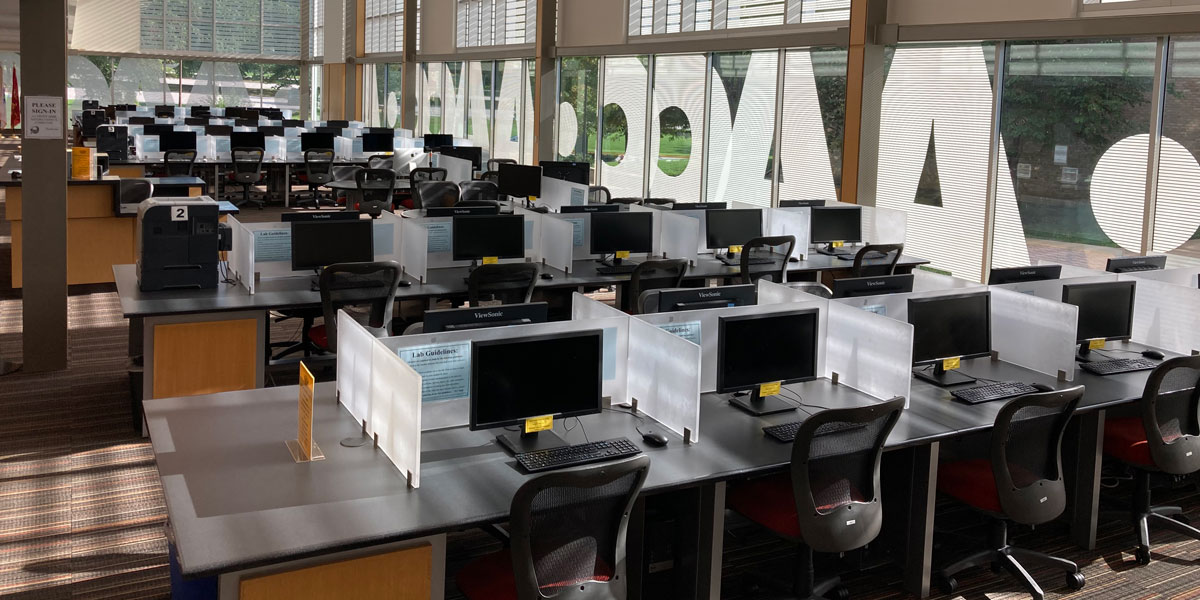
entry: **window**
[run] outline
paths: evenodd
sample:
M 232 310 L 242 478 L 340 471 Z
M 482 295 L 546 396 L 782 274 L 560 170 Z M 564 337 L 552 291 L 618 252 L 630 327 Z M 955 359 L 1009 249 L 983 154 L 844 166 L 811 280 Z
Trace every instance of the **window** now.
M 463 62 L 445 62 L 444 88 L 445 90 L 443 116 L 443 133 L 448 134 L 461 138 L 466 136 L 465 130 L 466 120 L 466 95 L 467 79 Z
M 486 149 L 491 148 L 492 120 L 492 111 L 494 104 L 494 90 L 492 85 L 493 73 L 493 61 L 475 61 L 468 64 L 469 104 L 467 110 L 467 124 L 466 137 L 470 140 L 471 144 Z
M 309 56 L 312 58 L 323 58 L 324 50 L 324 0 L 308 0 L 310 3 L 309 21 L 310 19 L 309 44 Z
M 493 104 L 495 108 L 492 157 L 521 160 L 521 116 L 525 107 L 532 109 L 531 87 L 524 86 L 522 74 L 525 68 L 525 62 L 521 60 L 496 61 L 494 89 L 499 90 Z M 531 130 L 525 139 L 532 139 Z
M 1149 249 L 1154 253 L 1167 253 L 1169 266 L 1200 266 L 1200 209 L 1195 200 L 1195 190 L 1200 188 L 1200 164 L 1195 157 L 1200 156 L 1200 114 L 1195 103 L 1200 97 L 1200 73 L 1197 69 L 1200 55 L 1200 37 L 1194 36 L 1170 37 L 1162 125 L 1162 135 L 1159 142 L 1159 165 L 1152 242 Z
M 850 0 L 716 0 L 630 0 L 630 36 L 759 27 L 792 24 L 848 20 Z
M 840 199 L 841 167 L 845 109 L 846 49 L 791 50 L 785 53 L 782 128 L 779 163 L 779 200 Z
M 403 52 L 404 19 L 403 10 L 404 0 L 367 0 L 365 8 L 365 50 L 367 54 L 382 53 L 398 53 Z
M 742 202 L 769 207 L 771 200 L 772 174 L 770 168 L 773 146 L 779 51 L 762 51 L 712 54 L 712 83 L 708 141 L 708 169 L 707 200 L 717 202 Z M 795 138 L 796 146 L 808 146 Z
M 536 37 L 535 23 L 536 15 L 536 0 L 457 0 L 457 47 L 481 47 L 533 43 Z
M 299 57 L 300 53 L 300 0 L 140 0 L 140 45 L 143 52 L 170 50 L 206 53 Z M 322 0 L 304 0 L 320 4 Z
M 655 160 L 650 169 L 650 197 L 675 199 L 684 202 L 699 201 L 701 194 L 702 157 L 704 144 L 705 74 L 707 63 L 705 55 L 656 56 L 651 122 L 651 155 Z
M 604 68 L 603 106 L 601 112 L 601 158 L 599 168 L 601 184 L 609 188 L 614 197 L 643 197 L 645 138 L 646 100 L 648 89 L 648 56 L 606 57 Z
M 557 155 L 559 160 L 594 163 L 598 122 L 597 110 L 598 94 L 598 79 L 600 59 L 596 57 L 565 57 L 560 61 L 559 86 L 559 104 L 557 114 Z

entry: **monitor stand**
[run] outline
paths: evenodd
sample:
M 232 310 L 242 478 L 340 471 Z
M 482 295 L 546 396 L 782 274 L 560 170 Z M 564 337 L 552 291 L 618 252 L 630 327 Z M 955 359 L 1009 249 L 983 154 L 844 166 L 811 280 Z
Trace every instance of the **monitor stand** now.
M 567 446 L 568 443 L 551 430 L 527 434 L 523 433 L 507 433 L 498 435 L 495 440 L 503 447 L 513 454 L 519 454 Z
M 949 371 L 945 370 L 939 361 L 932 372 L 920 369 L 913 369 L 913 375 L 919 379 L 926 381 L 940 387 L 944 387 L 974 383 L 976 379 L 969 376 L 953 370 Z
M 323 269 L 319 267 L 314 269 L 316 274 L 310 277 L 310 291 L 320 291 L 320 284 L 321 274 Z
M 831 243 L 824 246 L 818 246 L 816 250 L 817 253 L 838 258 L 853 258 L 855 253 L 839 248 L 835 248 Z
M 728 266 L 740 267 L 740 259 L 741 261 L 740 253 L 730 253 L 728 252 L 724 254 L 720 254 L 716 256 L 717 260 Z
M 763 416 L 796 410 L 796 406 L 782 399 L 778 396 L 770 396 L 764 397 L 760 395 L 758 386 L 746 396 L 734 396 L 728 401 L 733 405 L 754 416 Z
M 635 266 L 639 263 L 636 263 L 627 259 L 613 257 L 611 258 L 602 258 L 597 260 L 597 262 L 605 266 L 611 267 L 630 266 Z
M 1076 361 L 1081 362 L 1093 362 L 1093 358 L 1091 354 L 1091 350 L 1089 347 L 1089 342 L 1081 342 L 1077 350 Z

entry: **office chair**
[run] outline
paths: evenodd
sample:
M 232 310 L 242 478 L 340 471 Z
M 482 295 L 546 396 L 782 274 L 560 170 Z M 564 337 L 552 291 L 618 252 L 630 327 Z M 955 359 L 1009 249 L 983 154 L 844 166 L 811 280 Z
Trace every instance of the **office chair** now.
M 355 179 L 358 195 L 358 210 L 369 215 L 373 218 L 378 218 L 384 210 L 392 211 L 392 202 L 395 186 L 395 173 L 389 169 L 373 169 L 369 168 L 360 170 L 355 173 Z
M 531 302 L 535 285 L 539 277 L 539 267 L 536 263 L 484 264 L 472 270 L 468 278 L 468 299 L 470 307 L 477 307 L 486 301 L 497 301 L 501 304 L 519 304 Z
M 796 243 L 795 237 L 790 235 L 753 238 L 743 246 L 740 259 L 740 266 L 741 280 L 743 284 L 749 284 L 765 278 L 769 281 L 782 284 L 786 282 L 788 261 L 794 251 Z M 787 251 L 783 253 L 783 257 L 777 270 L 763 271 L 752 273 L 750 262 L 754 249 L 761 248 L 772 248 L 787 245 Z
M 375 155 L 368 158 L 367 165 L 368 169 L 393 169 L 394 163 L 394 158 L 390 155 Z
M 689 266 L 689 261 L 685 259 L 647 260 L 637 265 L 631 275 L 629 284 L 625 286 L 620 300 L 622 309 L 631 314 L 640 314 L 643 296 L 653 290 L 676 288 L 681 287 Z
M 1151 505 L 1150 473 L 1156 471 L 1174 475 L 1190 474 L 1200 470 L 1200 427 L 1197 420 L 1197 410 L 1200 406 L 1200 355 L 1168 359 L 1150 373 L 1139 405 L 1141 416 L 1112 418 L 1105 421 L 1104 452 L 1134 469 L 1135 474 L 1131 513 L 1104 516 L 1118 516 L 1132 520 L 1138 536 L 1138 546 L 1135 553 L 1137 563 L 1143 565 L 1150 563 L 1149 527 L 1151 523 L 1190 538 L 1200 539 L 1200 530 L 1176 519 L 1181 513 L 1180 507 Z
M 163 168 L 167 176 L 192 176 L 197 154 L 196 150 L 169 150 L 164 153 L 164 161 Z
M 611 192 L 607 187 L 601 186 L 589 186 L 588 191 L 588 203 L 605 204 L 610 203 L 612 196 Z
M 321 198 L 319 188 L 333 180 L 333 162 L 336 154 L 330 149 L 311 149 L 304 152 L 304 172 L 297 176 L 299 182 L 308 185 L 312 204 L 319 207 Z M 335 204 L 331 199 L 330 204 Z
M 903 244 L 889 244 L 885 245 L 867 245 L 860 249 L 855 256 L 853 264 L 851 277 L 865 277 L 893 275 L 904 248 Z M 884 264 L 868 265 L 862 264 L 870 252 L 876 252 L 882 254 L 890 261 Z
M 644 198 L 641 203 L 644 205 L 666 207 L 670 207 L 674 205 L 676 201 L 675 199 L 659 198 Z
M 642 204 L 642 199 L 633 197 L 620 197 L 614 198 L 610 195 L 607 200 L 606 204 L 633 205 L 638 205 Z
M 883 517 L 880 480 L 880 461 L 884 443 L 899 417 L 904 403 L 903 397 L 861 407 L 828 409 L 813 414 L 802 422 L 793 443 L 789 473 L 756 479 L 731 487 L 727 495 L 727 506 L 783 537 L 798 544 L 798 563 L 791 586 L 794 594 L 803 599 L 846 598 L 837 576 L 817 583 L 813 576 L 813 552 L 842 553 L 864 546 L 879 534 Z
M 500 164 L 518 164 L 518 161 L 513 159 L 495 158 L 497 159 L 489 159 L 485 164 L 487 172 L 498 172 Z
M 499 173 L 496 171 L 488 171 L 481 174 L 479 180 L 493 183 L 497 185 L 499 184 Z
M 789 288 L 798 290 L 821 298 L 830 299 L 834 296 L 830 288 L 818 282 L 804 281 L 790 282 L 784 284 Z
M 478 200 L 499 201 L 500 195 L 498 186 L 496 183 L 488 181 L 468 181 L 459 183 L 460 193 L 460 202 Z
M 1009 544 L 1007 521 L 1030 525 L 1046 523 L 1058 517 L 1066 506 L 1066 493 L 1061 463 L 1061 443 L 1064 431 L 1084 391 L 1083 385 L 1068 389 L 1026 395 L 1007 402 L 998 412 L 991 434 L 989 458 L 956 460 L 939 466 L 938 489 L 994 519 L 990 547 L 953 562 L 935 574 L 935 583 L 945 592 L 952 595 L 957 588 L 956 574 L 971 567 L 986 565 L 998 565 L 1015 577 L 1036 600 L 1042 600 L 1045 594 L 1020 561 L 1033 562 L 1055 567 L 1065 572 L 1067 586 L 1073 590 L 1081 589 L 1086 581 L 1074 562 L 1027 549 L 1014 547 Z
M 470 600 L 490 600 L 555 598 L 559 600 L 616 600 L 627 598 L 626 535 L 633 506 L 647 476 L 651 459 L 643 455 L 622 461 L 546 474 L 526 482 L 515 493 L 510 509 L 510 548 L 481 558 L 464 566 L 455 576 L 458 589 Z
M 311 328 L 308 335 L 315 345 L 325 351 L 335 352 L 337 347 L 336 338 L 337 311 L 342 309 L 378 337 L 390 336 L 393 307 L 401 275 L 401 266 L 392 260 L 366 263 L 343 263 L 331 265 L 322 270 L 319 281 L 322 307 L 323 324 Z
M 259 148 L 236 148 L 231 151 L 234 169 L 228 176 L 229 183 L 233 185 L 239 185 L 243 187 L 243 195 L 240 202 L 234 202 L 239 207 L 252 202 L 261 210 L 265 203 L 262 199 L 252 199 L 250 195 L 251 189 L 263 179 L 262 163 L 264 158 L 264 151 Z
M 418 167 L 410 170 L 410 179 L 413 184 L 423 181 L 446 181 L 448 170 L 440 168 Z
M 413 205 L 415 209 L 435 207 L 454 207 L 460 200 L 460 191 L 458 185 L 445 181 L 422 181 L 413 183 L 412 191 Z

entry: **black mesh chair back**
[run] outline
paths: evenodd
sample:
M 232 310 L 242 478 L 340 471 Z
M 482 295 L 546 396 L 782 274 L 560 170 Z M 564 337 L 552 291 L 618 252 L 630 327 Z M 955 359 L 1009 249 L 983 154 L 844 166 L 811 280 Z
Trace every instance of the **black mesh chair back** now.
M 480 174 L 480 180 L 483 181 L 491 182 L 497 185 L 499 184 L 499 175 L 498 171 L 488 171 Z
M 619 600 L 627 597 L 626 539 L 629 519 L 635 501 L 646 479 L 650 464 L 649 457 L 640 456 L 623 461 L 552 473 L 530 480 L 518 489 L 511 504 L 511 554 L 518 599 L 554 598 L 561 600 Z
M 640 205 L 642 202 L 642 198 L 628 197 L 621 197 L 613 198 L 610 194 L 606 202 L 608 204 L 631 205 Z
M 468 277 L 468 298 L 470 306 L 475 307 L 486 301 L 498 301 L 502 304 L 521 304 L 530 302 L 539 274 L 539 267 L 536 263 L 485 264 L 474 269 Z
M 608 188 L 603 186 L 589 186 L 588 191 L 588 201 L 591 203 L 604 204 L 608 204 L 612 198 L 612 194 Z
M 262 177 L 262 164 L 265 152 L 258 148 L 234 148 L 231 152 L 234 167 L 233 178 L 235 182 L 248 185 L 259 182 Z
M 497 159 L 489 159 L 485 164 L 487 172 L 498 172 L 500 164 L 518 164 L 518 161 L 513 159 L 495 158 Z
M 1058 517 L 1066 506 L 1066 494 L 1061 464 L 1061 441 L 1068 423 L 1084 391 L 1083 385 L 1064 390 L 1030 394 L 1010 401 L 997 413 L 990 444 L 991 463 L 1001 507 L 1008 519 L 1019 523 L 1033 525 L 1047 522 Z
M 439 168 L 417 167 L 410 170 L 410 180 L 414 183 L 422 181 L 446 181 L 447 175 L 446 169 Z
M 622 308 L 632 314 L 639 314 L 642 295 L 652 290 L 676 288 L 681 287 L 689 266 L 688 259 L 669 259 L 645 261 L 637 265 L 632 273 L 629 285 L 624 287 L 627 291 L 622 303 Z
M 1148 378 L 1141 403 L 1142 418 L 1151 457 L 1158 470 L 1177 475 L 1189 474 L 1200 470 L 1200 421 L 1198 417 L 1198 405 L 1200 401 L 1200 356 L 1189 356 L 1169 359 L 1157 367 Z
M 499 201 L 500 196 L 498 184 L 488 181 L 467 181 L 459 184 L 459 202 L 479 200 Z
M 313 149 L 304 152 L 305 173 L 310 185 L 322 185 L 328 183 L 333 180 L 333 169 L 332 167 L 335 156 L 334 151 L 329 149 Z
M 373 329 L 378 337 L 389 335 L 387 329 L 392 319 L 393 306 L 401 274 L 401 266 L 393 261 L 361 263 L 341 263 L 328 266 L 322 270 L 319 281 L 323 317 L 327 336 L 327 349 L 336 350 L 336 327 L 338 310 L 345 310 L 349 315 L 369 329 Z
M 193 150 L 169 150 L 164 153 L 164 170 L 168 176 L 193 176 L 193 169 L 197 156 L 197 152 Z
M 869 277 L 893 275 L 904 248 L 903 244 L 867 245 L 860 249 L 854 259 L 851 277 Z M 877 252 L 884 255 L 887 262 L 880 264 L 864 264 L 867 255 L 872 252 Z
M 829 409 L 815 413 L 802 422 L 793 443 L 790 471 L 800 528 L 804 543 L 816 551 L 837 553 L 856 549 L 868 543 L 878 535 L 882 521 L 880 465 L 884 442 L 897 421 L 904 406 L 904 398 L 896 398 L 888 401 L 860 407 Z
M 415 181 L 412 188 L 413 206 L 418 209 L 425 208 L 451 207 L 456 205 L 460 198 L 460 191 L 458 185 L 445 181 Z
M 789 259 L 794 251 L 796 243 L 795 237 L 790 235 L 754 238 L 742 247 L 740 266 L 742 283 L 748 284 L 764 278 L 777 283 L 786 283 L 786 273 Z M 786 250 L 780 253 L 783 257 L 777 269 L 763 270 L 751 273 L 750 262 L 755 249 L 766 248 L 773 252 L 776 248 L 786 245 Z
M 395 185 L 395 173 L 389 169 L 362 169 L 355 174 L 355 180 L 359 198 L 359 210 L 377 218 L 383 211 L 392 209 L 392 201 Z
M 368 158 L 367 165 L 369 169 L 392 169 L 394 164 L 393 157 L 390 155 L 375 155 Z

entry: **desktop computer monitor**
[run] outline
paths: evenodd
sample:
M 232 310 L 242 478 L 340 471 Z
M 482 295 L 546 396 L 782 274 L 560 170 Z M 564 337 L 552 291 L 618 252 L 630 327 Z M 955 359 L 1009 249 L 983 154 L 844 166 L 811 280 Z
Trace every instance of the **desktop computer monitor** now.
M 706 247 L 713 250 L 726 249 L 731 247 L 744 245 L 753 239 L 762 236 L 762 211 L 758 209 L 725 209 L 723 210 L 709 210 L 705 212 L 706 220 Z M 728 253 L 728 260 L 735 260 L 736 253 Z
M 386 127 L 366 127 L 362 129 L 363 135 L 370 134 L 376 134 L 387 135 L 391 137 L 395 137 L 395 129 Z
M 127 126 L 107 125 L 102 125 L 97 127 L 96 135 L 97 139 L 97 152 L 106 153 L 111 160 L 127 160 L 129 149 L 128 130 Z
M 1041 265 L 1036 266 L 1011 267 L 1007 268 L 992 268 L 987 281 L 988 285 L 994 285 L 1060 279 L 1062 265 Z
M 504 258 L 522 258 L 525 254 L 525 236 L 524 215 L 490 215 L 488 216 L 455 216 L 452 222 L 452 258 L 457 261 L 466 260 L 476 261 L 487 257 Z
M 1120 273 L 1144 271 L 1159 270 L 1165 269 L 1166 265 L 1166 255 L 1158 256 L 1138 256 L 1111 258 L 1107 260 L 1106 271 L 1116 273 Z
M 325 122 L 327 127 L 342 129 L 349 128 L 350 124 L 348 120 L 329 120 Z
M 449 134 L 424 134 L 423 138 L 424 142 L 424 148 L 429 149 L 453 146 L 454 142 L 453 136 Z
M 1131 281 L 1112 281 L 1095 283 L 1063 284 L 1062 302 L 1078 307 L 1077 340 L 1080 345 L 1079 356 L 1087 355 L 1091 340 L 1126 340 L 1131 338 L 1136 282 Z
M 539 165 L 542 169 L 543 176 L 589 186 L 590 180 L 590 164 L 586 162 L 554 161 L 539 161 Z
M 334 134 L 305 132 L 301 134 L 301 146 L 302 152 L 306 152 L 310 150 L 327 150 L 332 151 L 334 148 Z
M 742 306 L 752 306 L 757 304 L 757 289 L 754 283 L 713 287 L 695 288 L 679 288 L 658 290 L 658 312 L 672 312 Z
M 128 123 L 131 125 L 140 125 L 147 126 L 154 125 L 155 121 L 154 117 L 133 116 L 128 118 Z
M 501 194 L 517 198 L 541 195 L 541 183 L 542 171 L 541 167 L 515 164 L 503 163 L 498 166 L 499 180 L 498 187 Z
M 172 150 L 185 150 L 196 151 L 196 133 L 193 131 L 174 131 L 159 136 L 160 142 L 159 146 L 161 151 L 165 152 Z
M 899 275 L 834 279 L 832 287 L 833 298 L 849 298 L 913 292 L 914 275 L 910 274 Z
M 291 258 L 293 271 L 318 270 L 331 264 L 355 262 L 371 262 L 374 258 L 373 233 L 373 222 L 369 220 L 350 221 L 291 221 Z
M 235 126 L 240 127 L 245 127 L 256 128 L 259 126 L 259 122 L 257 118 L 239 118 L 235 120 Z
M 471 161 L 473 170 L 480 171 L 483 169 L 482 148 L 470 146 L 445 146 L 447 147 L 436 148 L 435 151 L 443 155 Z
M 281 121 L 283 127 L 288 128 L 305 127 L 305 121 L 296 119 L 282 119 Z
M 521 425 L 528 418 L 553 415 L 557 419 L 597 414 L 602 411 L 603 333 L 600 329 L 481 341 L 474 341 L 471 346 L 469 429 L 478 430 Z M 500 435 L 496 440 L 514 454 L 567 445 L 550 430 L 534 434 Z M 530 357 L 537 357 L 536 373 L 530 369 Z
M 202 127 L 208 125 L 208 119 L 205 117 L 187 117 L 183 120 L 185 125 L 191 127 Z
M 344 132 L 343 128 L 325 126 L 315 127 L 315 133 L 326 134 L 333 136 L 341 136 Z
M 990 325 L 990 293 L 985 291 L 972 293 L 909 299 L 907 304 L 908 321 L 913 327 L 913 360 L 915 376 L 938 386 L 956 385 L 975 382 L 973 378 L 945 369 L 945 359 L 968 359 L 991 355 Z
M 591 214 L 591 244 L 590 249 L 592 254 L 606 255 L 624 251 L 636 254 L 649 253 L 653 251 L 653 214 L 648 212 L 599 212 Z M 615 265 L 623 261 L 619 258 L 612 258 L 611 263 Z
M 265 135 L 260 132 L 232 132 L 230 135 L 230 148 L 248 148 L 265 149 Z
M 834 256 L 849 254 L 845 251 L 838 252 L 834 248 L 832 243 L 839 242 L 857 243 L 862 241 L 862 232 L 861 227 L 862 211 L 861 207 L 823 206 L 811 208 L 810 217 L 810 244 L 827 244 L 825 248 L 817 249 L 820 253 Z
M 174 125 L 160 124 L 148 124 L 143 127 L 143 135 L 164 136 L 175 131 Z
M 827 202 L 826 200 L 780 200 L 779 205 L 782 208 L 812 208 L 825 206 Z
M 395 148 L 394 136 L 391 134 L 365 133 L 362 135 L 363 153 L 393 152 Z
M 233 126 L 225 125 L 207 125 L 205 128 L 205 134 L 209 136 L 218 136 L 231 137 L 234 132 L 233 130 Z M 231 147 L 232 145 L 232 138 L 231 140 Z
M 281 137 L 285 136 L 285 128 L 281 126 L 258 126 L 258 132 L 264 136 Z
M 210 116 L 211 112 L 211 107 L 207 106 L 191 106 L 189 114 L 193 117 L 199 117 L 206 118 Z
M 544 302 L 522 304 L 514 304 L 484 307 L 470 307 L 425 311 L 423 333 L 435 333 L 527 324 L 544 323 L 548 321 L 548 304 Z
M 154 109 L 154 113 L 158 115 L 169 114 L 172 118 L 175 113 L 175 105 L 156 105 Z
M 787 384 L 815 379 L 817 375 L 817 359 L 819 320 L 818 309 L 811 308 L 784 312 L 726 317 L 718 317 L 717 362 L 717 392 L 725 394 L 750 391 L 749 397 L 735 396 L 729 402 L 754 415 L 761 415 L 794 410 L 794 405 L 775 396 L 761 396 L 761 385 L 775 383 Z

